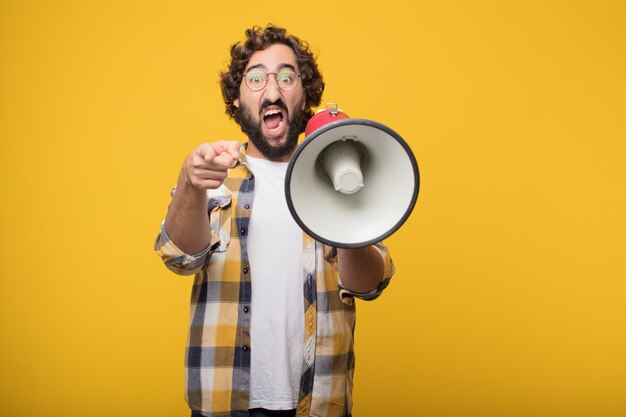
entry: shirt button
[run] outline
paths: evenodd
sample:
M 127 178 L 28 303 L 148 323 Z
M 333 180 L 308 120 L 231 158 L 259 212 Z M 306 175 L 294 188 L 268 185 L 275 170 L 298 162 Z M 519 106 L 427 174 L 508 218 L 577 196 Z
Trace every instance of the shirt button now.
M 244 267 L 243 269 L 243 273 L 246 274 L 248 274 L 249 270 L 248 268 Z
M 242 347 L 242 349 L 245 353 L 246 352 L 249 350 L 249 347 L 245 345 Z
M 245 206 L 244 204 L 244 208 L 247 210 L 251 209 L 250 208 L 250 205 L 246 204 Z
M 240 230 L 240 234 L 242 235 L 245 235 L 246 234 L 246 230 L 247 229 L 243 228 Z
M 249 306 L 248 308 L 247 306 L 243 308 L 244 313 L 248 313 L 249 311 Z

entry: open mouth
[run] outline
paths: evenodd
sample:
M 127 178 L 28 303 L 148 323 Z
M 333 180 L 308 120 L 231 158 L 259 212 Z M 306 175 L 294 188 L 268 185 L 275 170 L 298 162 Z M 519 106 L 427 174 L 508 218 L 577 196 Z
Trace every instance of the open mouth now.
M 273 106 L 265 109 L 262 117 L 264 125 L 268 133 L 272 136 L 279 136 L 283 133 L 285 125 L 285 116 L 282 109 L 275 106 Z

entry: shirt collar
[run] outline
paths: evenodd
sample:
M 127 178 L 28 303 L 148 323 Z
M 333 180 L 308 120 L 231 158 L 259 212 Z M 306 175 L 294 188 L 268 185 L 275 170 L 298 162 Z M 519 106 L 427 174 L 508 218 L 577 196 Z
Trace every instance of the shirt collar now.
M 238 164 L 245 165 L 247 165 L 246 159 L 247 157 L 247 150 L 248 142 L 242 143 L 239 149 L 239 155 Z

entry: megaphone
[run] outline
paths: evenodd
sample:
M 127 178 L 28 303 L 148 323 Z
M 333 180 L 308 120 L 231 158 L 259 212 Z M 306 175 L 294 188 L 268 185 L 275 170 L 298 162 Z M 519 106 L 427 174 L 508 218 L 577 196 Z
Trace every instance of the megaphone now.
M 417 162 L 407 143 L 395 132 L 383 124 L 369 120 L 350 118 L 333 103 L 329 104 L 311 118 L 305 129 L 305 139 L 295 152 L 288 165 L 285 180 L 285 193 L 289 210 L 299 226 L 313 238 L 328 245 L 341 248 L 355 248 L 367 246 L 380 241 L 394 233 L 408 218 L 416 203 L 420 182 Z

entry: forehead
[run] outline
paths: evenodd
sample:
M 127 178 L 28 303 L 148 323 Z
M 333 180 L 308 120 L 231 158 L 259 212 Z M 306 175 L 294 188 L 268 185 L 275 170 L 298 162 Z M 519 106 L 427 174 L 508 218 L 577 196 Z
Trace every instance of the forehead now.
M 284 66 L 287 65 L 291 66 L 298 70 L 298 68 L 295 54 L 289 46 L 282 44 L 274 44 L 267 47 L 267 48 L 253 53 L 246 67 L 246 69 L 253 67 L 258 67 L 270 72 L 277 71 Z

